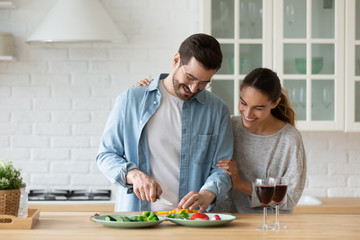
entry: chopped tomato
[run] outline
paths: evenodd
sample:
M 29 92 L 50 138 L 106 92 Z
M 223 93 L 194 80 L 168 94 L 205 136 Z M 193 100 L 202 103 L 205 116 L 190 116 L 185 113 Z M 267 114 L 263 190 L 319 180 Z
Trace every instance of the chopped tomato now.
M 211 221 L 212 220 L 221 220 L 220 216 L 216 214 L 212 217 Z
M 195 213 L 191 216 L 190 220 L 199 219 L 206 220 L 210 220 L 210 219 L 206 214 L 202 213 L 197 212 L 199 213 Z

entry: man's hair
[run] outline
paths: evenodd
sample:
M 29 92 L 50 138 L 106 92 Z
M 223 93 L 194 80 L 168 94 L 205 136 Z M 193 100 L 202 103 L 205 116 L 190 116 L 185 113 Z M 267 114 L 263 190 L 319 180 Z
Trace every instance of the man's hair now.
M 204 68 L 208 70 L 213 69 L 218 70 L 221 66 L 223 56 L 221 50 L 219 42 L 213 37 L 206 34 L 201 33 L 197 34 L 194 34 L 185 39 L 180 46 L 179 51 L 180 56 L 182 64 L 186 65 L 190 60 L 193 56 L 200 63 L 201 63 Z

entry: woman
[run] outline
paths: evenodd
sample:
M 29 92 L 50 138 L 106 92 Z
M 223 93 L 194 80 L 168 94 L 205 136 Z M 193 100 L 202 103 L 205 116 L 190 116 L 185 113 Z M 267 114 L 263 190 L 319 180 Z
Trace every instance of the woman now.
M 306 162 L 305 153 L 301 136 L 294 126 L 295 120 L 295 115 L 286 96 L 283 92 L 278 76 L 272 70 L 264 68 L 256 68 L 246 76 L 241 85 L 241 95 L 238 108 L 241 115 L 232 117 L 232 124 L 234 136 L 234 149 L 233 160 L 220 160 L 216 167 L 223 169 L 232 179 L 233 188 L 229 199 L 224 203 L 213 210 L 216 211 L 225 211 L 241 213 L 262 213 L 263 210 L 255 192 L 255 178 L 261 178 L 272 177 L 276 178 L 281 177 L 286 177 L 288 181 L 288 187 L 286 196 L 280 205 L 280 212 L 285 213 L 292 213 L 303 191 L 306 177 Z

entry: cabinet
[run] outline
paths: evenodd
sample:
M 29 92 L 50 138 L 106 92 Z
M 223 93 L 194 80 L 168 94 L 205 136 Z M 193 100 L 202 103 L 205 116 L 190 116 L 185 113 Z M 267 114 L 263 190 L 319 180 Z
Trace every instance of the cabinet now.
M 257 67 L 264 66 L 271 68 L 273 64 L 272 59 L 273 52 L 272 33 L 272 22 L 264 19 L 273 19 L 272 5 L 272 1 L 252 0 L 208 0 L 204 2 L 204 31 L 213 35 L 220 43 L 223 53 L 223 61 L 222 66 L 214 77 L 212 84 L 211 91 L 221 97 L 227 104 L 232 114 L 238 114 L 239 89 L 241 81 L 248 72 Z
M 239 86 L 242 78 L 255 67 L 268 67 L 276 71 L 282 82 L 283 86 L 287 91 L 297 116 L 297 127 L 301 130 L 308 130 L 315 131 L 322 130 L 359 131 L 360 115 L 360 101 L 360 66 L 356 66 L 360 58 L 360 30 L 355 30 L 356 22 L 360 22 L 359 11 L 360 0 L 343 1 L 339 0 L 204 0 L 204 31 L 211 34 L 220 41 L 224 54 L 223 66 L 216 75 L 211 90 L 225 100 L 234 115 L 238 113 L 237 107 L 239 96 Z M 352 10 L 352 15 L 347 13 Z M 354 36 L 351 38 L 351 30 Z M 355 73 L 350 76 L 349 72 Z
M 12 42 L 9 46 L 9 39 L 11 38 L 10 42 L 11 41 L 13 41 L 13 36 L 8 33 L 0 33 L 0 61 L 13 61 L 17 59 L 13 56 L 12 57 L 13 51 L 13 49 Z M 18 7 L 11 1 L 0 1 L 0 10 L 10 9 L 14 9 Z
M 12 34 L 10 33 L 6 33 L 0 32 L 0 61 L 13 61 L 15 60 L 14 53 L 14 38 Z
M 355 131 L 360 132 L 360 0 L 347 0 L 346 3 L 346 33 L 346 51 L 347 55 L 346 60 L 345 77 L 346 81 L 345 98 L 346 96 L 345 113 L 346 118 L 345 131 Z
M 11 1 L 0 1 L 0 9 L 14 9 L 18 7 Z
M 275 11 L 278 16 L 275 23 L 278 27 L 274 37 L 276 42 L 274 46 L 275 52 L 274 56 L 276 60 L 274 67 L 282 81 L 283 87 L 287 89 L 290 98 L 297 115 L 297 126 L 302 130 L 344 130 L 344 88 L 345 84 L 344 77 L 344 50 L 345 46 L 344 41 L 345 30 L 344 13 L 344 8 L 345 2 L 337 0 L 284 0 L 280 1 L 275 1 Z

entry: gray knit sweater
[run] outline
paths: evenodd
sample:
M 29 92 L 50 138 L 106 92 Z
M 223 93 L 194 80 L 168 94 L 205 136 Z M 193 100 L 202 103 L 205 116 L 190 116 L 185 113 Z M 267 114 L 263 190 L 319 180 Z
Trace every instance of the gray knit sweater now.
M 304 148 L 301 135 L 298 130 L 288 123 L 279 131 L 271 135 L 257 135 L 249 132 L 242 126 L 241 116 L 232 116 L 232 124 L 234 135 L 234 154 L 233 158 L 236 162 L 239 169 L 240 177 L 244 180 L 253 184 L 253 191 L 251 197 L 237 190 L 231 190 L 229 199 L 213 209 L 214 212 L 254 213 L 262 213 L 263 210 L 255 192 L 255 187 L 254 183 L 256 178 L 277 177 L 287 177 L 289 181 L 287 193 L 284 199 L 280 205 L 280 213 L 292 213 L 304 189 L 306 177 L 306 160 Z M 274 212 L 274 209 L 270 207 L 268 213 Z M 273 202 L 270 206 L 274 207 Z

